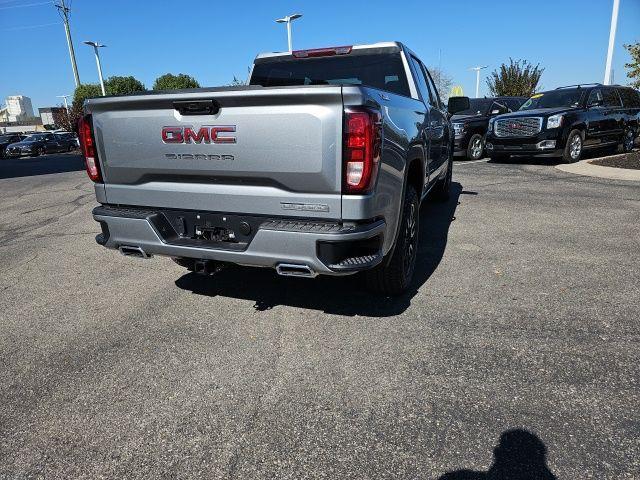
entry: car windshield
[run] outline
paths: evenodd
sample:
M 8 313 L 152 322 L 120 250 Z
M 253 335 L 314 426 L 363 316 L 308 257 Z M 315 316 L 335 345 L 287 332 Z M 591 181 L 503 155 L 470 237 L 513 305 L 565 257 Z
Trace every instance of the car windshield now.
M 456 115 L 486 115 L 489 109 L 493 102 L 493 99 L 469 99 L 470 108 L 469 109 L 456 113 Z
M 34 142 L 42 140 L 45 138 L 45 135 L 39 134 L 40 135 L 36 134 L 37 135 L 32 135 L 28 137 L 23 141 L 27 142 Z
M 532 95 L 520 108 L 520 111 L 527 110 L 564 107 L 568 108 L 579 107 L 583 91 L 582 89 L 561 89 L 547 92 L 544 92 Z

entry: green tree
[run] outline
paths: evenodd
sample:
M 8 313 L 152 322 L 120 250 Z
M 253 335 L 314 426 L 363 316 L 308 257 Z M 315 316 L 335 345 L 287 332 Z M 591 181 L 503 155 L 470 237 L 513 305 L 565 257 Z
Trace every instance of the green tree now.
M 131 76 L 112 76 L 107 79 L 105 83 L 105 90 L 108 95 L 125 95 L 143 91 L 146 90 L 145 86 L 138 80 Z
M 74 123 L 74 116 L 72 116 L 73 109 L 72 107 L 68 113 L 62 105 L 60 105 L 60 108 L 53 111 L 52 115 L 53 117 L 55 128 L 62 129 L 66 131 L 75 131 L 76 127 L 77 121 L 79 117 L 75 118 L 76 123 Z
M 74 94 L 72 105 L 73 109 L 82 109 L 85 100 L 90 98 L 101 97 L 101 87 L 97 84 L 81 84 L 75 89 Z
M 83 111 L 83 105 L 86 99 L 99 97 L 102 95 L 101 88 L 98 84 L 82 84 L 75 89 L 72 103 L 69 109 L 69 116 L 64 116 L 58 115 L 57 121 L 55 114 L 54 117 L 55 123 L 63 128 L 68 129 L 72 132 L 76 130 L 77 123 L 81 116 Z
M 530 96 L 536 92 L 540 79 L 544 70 L 539 64 L 534 65 L 525 60 L 516 60 L 509 58 L 509 64 L 502 64 L 499 70 L 495 70 L 487 79 L 487 85 L 492 96 Z
M 625 66 L 628 70 L 627 77 L 631 79 L 630 85 L 636 89 L 640 89 L 640 43 L 636 42 L 638 43 L 633 44 L 625 45 L 624 46 L 628 51 L 631 57 L 631 62 L 625 64 Z
M 166 73 L 156 79 L 153 86 L 153 90 L 172 90 L 196 88 L 200 88 L 200 86 L 196 79 L 186 74 L 182 74 L 174 75 L 170 73 Z

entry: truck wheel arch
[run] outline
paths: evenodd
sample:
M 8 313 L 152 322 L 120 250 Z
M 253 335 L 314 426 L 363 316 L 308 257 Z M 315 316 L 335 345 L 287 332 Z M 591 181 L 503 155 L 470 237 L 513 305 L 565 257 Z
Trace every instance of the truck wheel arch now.
M 407 185 L 411 185 L 415 188 L 419 198 L 419 202 L 422 198 L 422 193 L 424 188 L 425 162 L 423 158 L 416 156 L 406 162 L 408 166 L 405 170 L 404 180 L 401 195 L 401 200 L 395 232 L 393 233 L 394 239 L 391 247 L 385 256 L 383 262 L 387 263 L 391 258 L 395 249 L 400 230 L 400 226 L 402 219 L 402 214 L 404 207 L 404 200 L 406 188 Z

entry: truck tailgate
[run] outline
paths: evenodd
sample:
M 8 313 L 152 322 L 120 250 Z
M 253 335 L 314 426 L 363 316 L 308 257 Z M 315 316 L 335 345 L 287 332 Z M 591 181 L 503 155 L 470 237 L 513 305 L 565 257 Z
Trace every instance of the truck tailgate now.
M 167 93 L 93 99 L 86 104 L 86 112 L 91 114 L 108 204 L 113 204 L 271 215 L 337 218 L 341 216 L 342 94 L 340 86 L 310 86 L 303 87 L 261 88 L 251 87 L 204 89 L 187 93 Z M 217 112 L 191 114 L 183 110 L 184 102 L 195 102 L 199 105 L 212 104 Z

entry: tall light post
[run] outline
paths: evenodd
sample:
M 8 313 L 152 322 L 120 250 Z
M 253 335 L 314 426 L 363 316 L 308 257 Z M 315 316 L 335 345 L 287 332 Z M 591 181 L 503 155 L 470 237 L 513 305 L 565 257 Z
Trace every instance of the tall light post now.
M 83 43 L 93 47 L 95 55 L 96 61 L 99 77 L 102 93 L 103 96 L 106 96 L 106 94 L 103 77 L 101 65 L 98 48 L 106 47 L 106 45 L 97 43 L 99 42 L 84 41 Z
M 480 75 L 480 71 L 488 67 L 486 64 L 485 66 L 481 66 L 471 67 L 470 70 L 475 71 L 476 71 L 476 87 L 475 98 L 479 98 L 479 93 Z
M 608 85 L 612 83 L 612 64 L 613 52 L 615 43 L 615 39 L 617 27 L 617 23 L 619 7 L 619 0 L 613 0 L 613 7 L 611 20 L 609 41 L 606 62 L 604 81 L 604 85 Z
M 295 14 L 287 16 L 286 16 L 282 18 L 274 20 L 278 23 L 286 23 L 287 25 L 288 44 L 288 48 L 289 52 L 292 52 L 292 41 L 291 22 L 296 19 L 301 17 L 303 15 L 301 14 Z
M 67 98 L 71 96 L 69 95 L 58 95 L 57 98 L 62 98 L 64 102 L 65 108 L 68 115 L 69 110 L 68 106 L 68 102 Z

